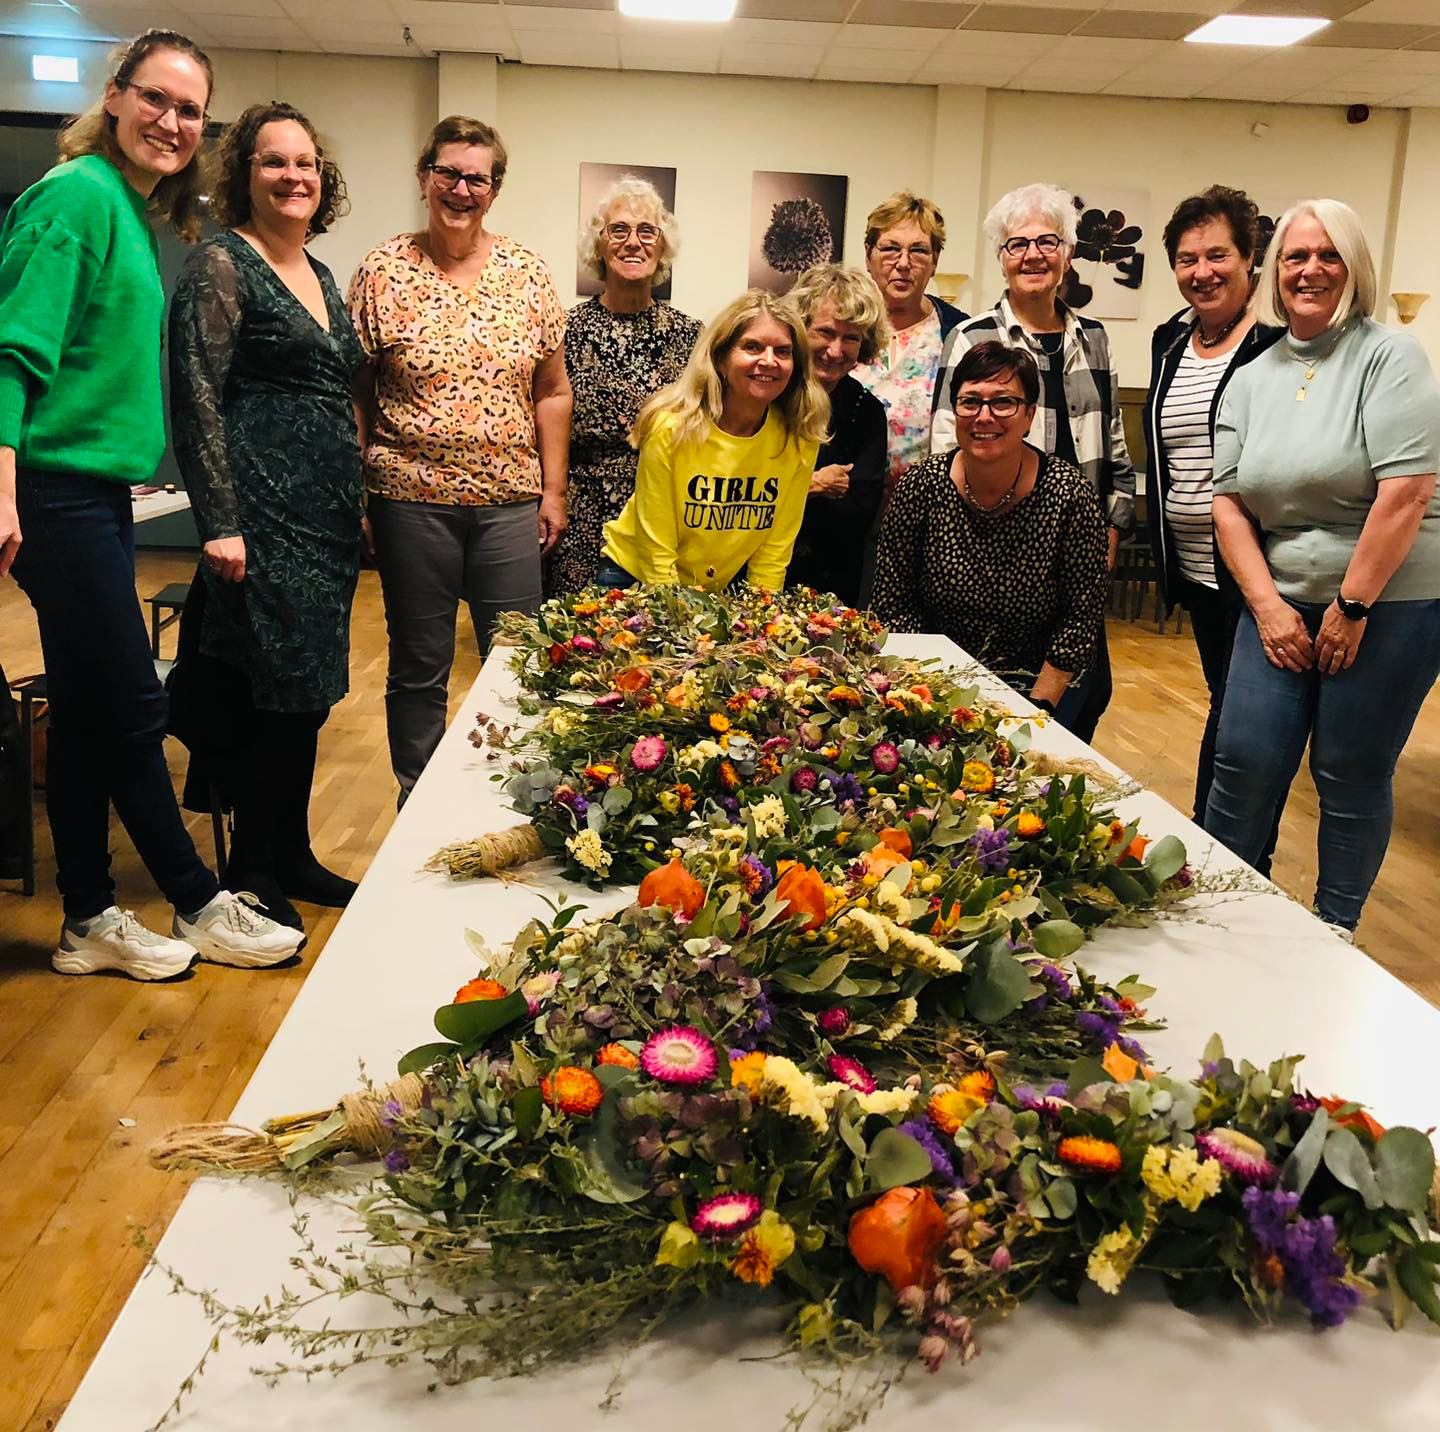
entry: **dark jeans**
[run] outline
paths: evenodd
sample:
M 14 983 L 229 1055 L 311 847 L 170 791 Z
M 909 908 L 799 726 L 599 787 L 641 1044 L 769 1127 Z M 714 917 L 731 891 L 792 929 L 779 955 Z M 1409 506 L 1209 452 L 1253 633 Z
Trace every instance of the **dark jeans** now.
M 636 585 L 637 579 L 607 556 L 602 553 L 596 568 L 594 580 L 595 584 L 610 589 L 626 590 Z
M 1109 705 L 1113 692 L 1113 685 L 1107 633 L 1102 619 L 1095 657 L 1090 667 L 1079 680 L 1071 683 L 1057 704 L 1055 718 L 1060 725 L 1088 743 L 1092 743 L 1099 720 Z
M 163 749 L 168 704 L 154 667 L 146 626 L 135 594 L 132 500 L 127 486 L 80 474 L 21 471 L 18 476 L 18 511 L 24 539 L 13 572 L 37 613 L 46 669 L 50 707 L 47 770 L 47 808 L 55 846 L 58 882 L 67 919 L 85 921 L 116 902 L 107 843 L 111 803 L 161 892 L 181 912 L 190 913 L 206 905 L 220 889 L 216 878 L 202 863 L 179 814 Z
M 1377 603 L 1369 619 L 1352 668 L 1324 677 L 1316 670 L 1297 673 L 1272 666 L 1264 654 L 1253 617 L 1246 610 L 1239 621 L 1219 725 L 1213 780 L 1203 827 L 1243 860 L 1256 865 L 1309 739 L 1311 768 L 1320 801 L 1316 911 L 1325 920 L 1353 930 L 1382 863 L 1393 823 L 1392 774 L 1423 702 L 1440 672 L 1440 601 Z M 1327 608 L 1319 605 L 1294 603 L 1313 637 Z
M 485 656 L 496 617 L 509 610 L 536 612 L 541 602 L 541 565 L 535 501 L 481 507 L 398 501 L 372 496 L 368 505 L 382 585 L 389 641 L 386 710 L 391 762 L 404 801 L 442 738 L 446 723 L 448 682 L 454 654 L 456 616 L 461 599 L 469 606 L 478 649 Z

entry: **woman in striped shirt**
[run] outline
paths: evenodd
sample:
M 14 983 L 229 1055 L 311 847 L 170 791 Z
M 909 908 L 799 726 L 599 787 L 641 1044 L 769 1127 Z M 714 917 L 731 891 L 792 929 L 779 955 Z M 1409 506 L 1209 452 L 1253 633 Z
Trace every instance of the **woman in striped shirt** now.
M 1222 395 L 1232 374 L 1276 341 L 1283 330 L 1257 325 L 1248 308 L 1258 232 L 1258 208 L 1243 192 L 1217 185 L 1178 204 L 1163 233 L 1165 248 L 1187 307 L 1156 329 L 1152 342 L 1152 374 L 1145 409 L 1147 445 L 1147 519 L 1166 609 L 1181 605 L 1188 613 L 1211 701 L 1197 765 L 1195 820 L 1203 818 L 1213 771 L 1214 749 L 1231 649 L 1243 601 L 1233 579 L 1216 555 L 1212 510 L 1213 430 Z M 1263 861 L 1267 874 L 1273 838 Z

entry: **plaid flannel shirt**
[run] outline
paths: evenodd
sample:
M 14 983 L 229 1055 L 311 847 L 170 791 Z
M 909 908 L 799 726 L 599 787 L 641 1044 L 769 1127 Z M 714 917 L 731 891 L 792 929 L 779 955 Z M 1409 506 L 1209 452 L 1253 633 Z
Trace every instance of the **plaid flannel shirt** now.
M 1107 333 L 1100 322 L 1085 318 L 1057 303 L 1064 325 L 1063 357 L 1064 387 L 1070 410 L 1070 426 L 1080 469 L 1097 490 L 1110 525 L 1126 533 L 1134 527 L 1135 470 L 1126 446 L 1116 376 L 1112 368 Z M 1043 376 L 1051 359 L 1018 322 L 1004 295 L 991 312 L 974 317 L 952 331 L 944 346 L 936 385 L 930 449 L 932 454 L 946 452 L 955 446 L 955 424 L 950 392 L 954 372 L 967 349 L 980 343 L 996 340 L 1029 350 L 1042 372 L 1038 419 L 1029 436 L 1033 444 L 1053 453 L 1056 431 L 1055 413 L 1047 405 Z

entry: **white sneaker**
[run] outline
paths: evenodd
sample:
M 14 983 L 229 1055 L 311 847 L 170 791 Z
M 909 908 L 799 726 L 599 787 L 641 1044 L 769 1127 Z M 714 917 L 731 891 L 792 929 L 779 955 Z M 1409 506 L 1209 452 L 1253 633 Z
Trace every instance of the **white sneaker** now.
M 294 955 L 305 940 L 304 932 L 277 923 L 259 911 L 260 900 L 253 893 L 222 890 L 206 906 L 191 916 L 176 914 L 172 934 L 195 946 L 202 960 L 240 968 L 258 968 L 272 966 Z
M 52 958 L 52 966 L 58 972 L 71 975 L 85 975 L 107 970 L 118 970 L 136 979 L 148 981 L 169 979 L 188 970 L 198 955 L 197 948 L 183 940 L 167 938 L 145 927 L 131 911 L 112 906 L 79 926 L 67 921 L 63 926 L 58 948 Z

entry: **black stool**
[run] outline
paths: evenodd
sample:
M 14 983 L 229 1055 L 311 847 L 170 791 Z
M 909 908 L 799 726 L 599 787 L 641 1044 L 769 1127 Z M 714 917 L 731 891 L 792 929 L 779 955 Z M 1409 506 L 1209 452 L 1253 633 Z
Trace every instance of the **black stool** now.
M 146 600 L 151 612 L 152 655 L 158 662 L 161 658 L 161 633 L 180 618 L 190 591 L 190 583 L 171 583 Z

